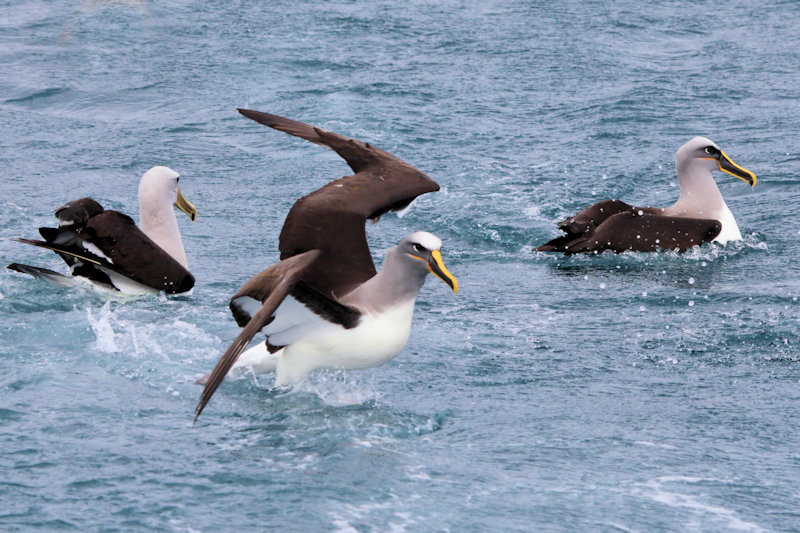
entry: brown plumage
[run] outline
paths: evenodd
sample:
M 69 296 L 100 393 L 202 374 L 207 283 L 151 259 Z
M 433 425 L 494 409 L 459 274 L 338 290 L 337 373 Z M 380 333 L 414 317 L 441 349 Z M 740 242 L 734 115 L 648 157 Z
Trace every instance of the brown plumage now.
M 251 278 L 231 300 L 230 306 L 235 319 L 245 328 L 223 355 L 208 378 L 196 410 L 195 422 L 217 388 L 254 335 L 273 320 L 273 313 L 289 294 L 313 313 L 345 328 L 355 327 L 360 316 L 359 311 L 337 300 L 377 274 L 366 238 L 365 225 L 368 219 L 376 220 L 386 212 L 406 208 L 418 195 L 439 190 L 438 184 L 406 162 L 369 144 L 290 119 L 257 111 L 238 109 L 242 115 L 262 124 L 331 149 L 343 158 L 355 173 L 334 181 L 296 201 L 286 218 L 279 239 L 280 262 Z M 262 304 L 255 312 L 252 307 L 253 302 Z
M 552 252 L 561 252 L 566 254 L 587 253 L 599 253 L 608 249 L 618 253 L 626 251 L 645 252 L 667 249 L 681 251 L 706 242 L 710 242 L 720 233 L 722 226 L 719 220 L 663 216 L 661 208 L 635 207 L 619 200 L 607 200 L 597 203 L 560 222 L 557 227 L 566 233 L 538 247 L 535 251 Z
M 105 210 L 85 220 L 81 225 L 62 226 L 58 229 L 45 227 L 38 229 L 45 240 L 14 239 L 19 242 L 55 251 L 73 268 L 73 275 L 85 277 L 99 283 L 114 287 L 104 269 L 115 272 L 140 284 L 169 293 L 181 293 L 189 291 L 193 287 L 195 280 L 191 273 L 141 231 L 130 217 L 117 211 Z M 89 243 L 98 249 L 105 257 L 100 256 L 86 249 L 85 243 Z
M 334 181 L 298 200 L 291 209 L 284 223 L 279 240 L 280 259 L 284 259 L 309 250 L 319 250 L 324 253 L 310 268 L 303 278 L 310 286 L 331 297 L 344 293 L 374 276 L 376 272 L 366 239 L 365 222 L 369 219 L 376 219 L 388 211 L 403 209 L 419 195 L 439 190 L 439 185 L 417 169 L 395 156 L 366 143 L 290 119 L 256 111 L 238 109 L 241 114 L 260 123 L 333 150 L 347 162 L 355 174 Z

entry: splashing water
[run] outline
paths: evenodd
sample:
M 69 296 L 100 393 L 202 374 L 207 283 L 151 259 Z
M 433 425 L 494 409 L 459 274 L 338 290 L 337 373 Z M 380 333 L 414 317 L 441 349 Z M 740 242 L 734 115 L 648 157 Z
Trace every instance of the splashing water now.
M 97 338 L 96 345 L 99 350 L 104 353 L 117 353 L 119 350 L 115 340 L 115 334 L 111 323 L 111 319 L 113 315 L 111 308 L 111 302 L 106 302 L 100 310 L 97 317 L 93 315 L 91 308 L 87 308 L 87 318 Z

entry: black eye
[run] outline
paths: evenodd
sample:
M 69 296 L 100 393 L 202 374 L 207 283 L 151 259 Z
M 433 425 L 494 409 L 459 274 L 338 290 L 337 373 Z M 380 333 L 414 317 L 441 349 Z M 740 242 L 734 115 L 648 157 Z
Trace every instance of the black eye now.
M 176 183 L 179 182 L 180 177 L 179 179 L 179 177 L 180 176 L 176 177 Z
M 713 155 L 717 153 L 717 149 L 711 146 L 709 146 L 704 149 L 705 153 L 712 155 Z
M 414 251 L 418 252 L 422 252 L 427 250 L 422 246 L 420 244 L 414 243 L 413 246 Z

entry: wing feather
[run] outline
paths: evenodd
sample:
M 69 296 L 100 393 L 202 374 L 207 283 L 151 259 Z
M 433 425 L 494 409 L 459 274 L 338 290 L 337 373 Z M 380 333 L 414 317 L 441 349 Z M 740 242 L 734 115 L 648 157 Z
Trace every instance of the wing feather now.
M 618 253 L 627 251 L 644 252 L 656 251 L 660 249 L 667 249 L 681 251 L 713 240 L 721 230 L 721 224 L 718 220 L 671 217 L 655 214 L 629 210 L 611 216 L 590 233 L 585 234 L 561 246 L 558 251 L 562 251 L 568 254 L 583 253 L 598 253 L 609 249 Z
M 269 275 L 265 275 L 261 278 L 273 281 L 269 286 L 261 289 L 266 296 L 260 309 L 253 315 L 233 342 L 219 360 L 208 378 L 195 411 L 195 422 L 228 372 L 254 336 L 267 324 L 272 320 L 273 314 L 293 288 L 300 280 L 305 272 L 322 254 L 318 251 L 310 251 L 282 261 L 269 268 L 263 274 L 269 271 Z
M 376 219 L 390 210 L 399 210 L 407 206 L 419 195 L 438 190 L 439 185 L 422 172 L 395 156 L 366 143 L 307 124 L 282 117 L 256 111 L 240 109 L 241 114 L 260 123 L 333 150 L 342 157 L 356 173 L 334 181 L 298 200 L 290 210 L 280 235 L 279 248 L 283 259 L 312 250 L 321 250 L 324 254 L 304 275 L 303 282 L 333 299 L 346 293 L 375 275 L 376 271 L 366 239 L 365 224 L 368 219 Z

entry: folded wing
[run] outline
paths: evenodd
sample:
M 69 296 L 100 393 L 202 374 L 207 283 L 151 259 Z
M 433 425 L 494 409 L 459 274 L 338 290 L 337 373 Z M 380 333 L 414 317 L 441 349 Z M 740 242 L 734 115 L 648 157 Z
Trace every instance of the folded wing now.
M 617 201 L 608 201 L 619 203 L 607 204 L 600 209 L 602 202 L 588 208 L 577 215 L 561 223 L 559 227 L 567 233 L 537 248 L 538 251 L 554 251 L 568 254 L 583 253 L 599 253 L 608 249 L 618 253 L 627 251 L 646 252 L 667 249 L 681 251 L 703 243 L 712 241 L 721 231 L 721 224 L 718 220 L 660 216 L 660 209 L 652 208 L 636 208 L 622 209 L 625 203 Z
M 107 270 L 121 275 L 146 286 L 169 293 L 180 293 L 189 291 L 194 286 L 194 278 L 191 273 L 142 232 L 129 216 L 115 211 L 104 211 L 82 222 L 79 233 L 74 225 L 69 224 L 58 228 L 39 228 L 44 240 L 16 239 L 20 242 L 52 250 L 58 253 L 73 270 L 73 274 L 83 276 L 102 283 L 111 284 Z

